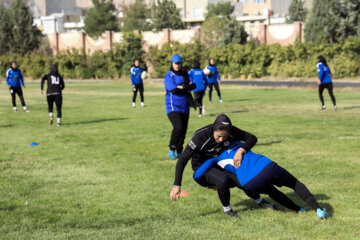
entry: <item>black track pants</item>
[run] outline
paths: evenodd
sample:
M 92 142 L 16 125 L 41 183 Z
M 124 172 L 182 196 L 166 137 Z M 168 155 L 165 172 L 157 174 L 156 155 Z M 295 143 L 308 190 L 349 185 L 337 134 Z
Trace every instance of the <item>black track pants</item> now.
M 136 101 L 137 93 L 139 90 L 140 94 L 141 102 L 144 102 L 144 94 L 143 96 L 144 91 L 144 87 L 142 83 L 140 84 L 135 84 L 135 88 L 133 90 L 133 100 L 134 104 Z
M 62 96 L 61 94 L 57 94 L 55 95 L 49 95 L 47 96 L 48 108 L 48 113 L 53 112 L 53 105 L 55 101 L 57 112 L 57 117 L 60 118 L 62 117 Z
M 221 99 L 221 94 L 218 82 L 215 83 L 210 83 L 208 84 L 209 88 L 209 100 L 211 103 L 212 99 L 212 95 L 213 87 L 215 87 L 216 92 L 217 90 L 218 98 Z
M 327 83 L 323 84 L 320 84 L 318 89 L 319 93 L 319 97 L 323 107 L 325 105 L 324 103 L 323 92 L 325 88 L 327 89 L 331 99 L 334 106 L 336 106 L 336 100 L 334 95 L 333 94 L 333 84 L 331 83 Z
M 181 153 L 183 149 L 183 146 L 187 130 L 188 122 L 189 118 L 189 114 L 186 114 L 178 112 L 172 112 L 167 115 L 169 119 L 172 124 L 173 128 L 171 135 L 170 143 L 169 146 L 171 150 L 175 150 L 178 152 L 176 153 Z
M 26 106 L 25 101 L 23 95 L 22 88 L 20 87 L 11 87 L 10 89 L 10 93 L 12 97 L 12 101 L 13 107 L 16 107 L 16 93 L 19 96 L 21 103 L 23 107 Z

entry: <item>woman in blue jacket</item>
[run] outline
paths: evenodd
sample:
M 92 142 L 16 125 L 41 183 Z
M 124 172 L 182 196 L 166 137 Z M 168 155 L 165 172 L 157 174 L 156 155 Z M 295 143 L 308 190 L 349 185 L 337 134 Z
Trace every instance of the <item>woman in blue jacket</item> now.
M 171 64 L 170 71 L 165 74 L 164 84 L 165 86 L 166 94 L 165 98 L 166 112 L 169 119 L 172 124 L 173 128 L 169 145 L 170 149 L 168 153 L 169 158 L 172 159 L 179 157 L 183 149 L 183 145 L 187 129 L 190 109 L 188 98 L 188 94 L 197 86 L 189 81 L 189 77 L 187 72 L 181 69 L 182 65 L 182 58 L 178 55 L 174 55 L 171 60 Z
M 277 189 L 274 185 L 279 187 L 286 186 L 294 190 L 297 195 L 307 203 L 316 211 L 319 218 L 322 219 L 329 217 L 326 209 L 322 209 L 312 194 L 303 183 L 302 183 L 290 173 L 265 156 L 260 154 L 256 154 L 249 150 L 244 154 L 239 166 L 238 164 L 234 164 L 234 157 L 236 153 L 244 144 L 244 143 L 237 141 L 232 141 L 227 149 L 222 154 L 215 158 L 212 158 L 203 163 L 194 173 L 193 177 L 201 186 L 208 187 L 208 185 L 204 177 L 205 173 L 213 167 L 217 165 L 227 171 L 235 174 L 244 190 L 250 192 L 268 194 L 271 198 L 287 208 L 297 212 L 305 212 L 306 210 L 297 205 L 284 194 Z
M 205 92 L 207 85 L 207 79 L 204 73 L 201 69 L 200 67 L 200 63 L 198 61 L 194 61 L 193 64 L 193 69 L 190 70 L 189 73 L 190 82 L 195 83 L 197 87 L 192 91 L 194 92 L 194 96 L 197 107 L 199 107 L 199 117 L 201 117 L 203 113 L 204 115 L 205 113 L 205 106 L 203 106 L 202 101 L 205 94 Z
M 221 82 L 218 70 L 215 64 L 215 62 L 213 58 L 210 58 L 209 60 L 209 64 L 205 69 L 208 79 L 207 78 L 209 89 L 209 101 L 211 104 L 212 100 L 212 94 L 213 88 L 214 86 L 216 90 L 218 95 L 219 101 L 221 103 L 223 102 L 221 98 L 221 93 L 219 88 L 220 80 Z
M 317 69 L 319 75 L 318 78 L 318 83 L 319 87 L 318 89 L 319 93 L 319 97 L 322 104 L 322 110 L 326 109 L 326 107 L 324 103 L 323 94 L 324 89 L 327 88 L 328 92 L 330 96 L 334 106 L 334 110 L 336 110 L 337 109 L 335 97 L 333 94 L 333 86 L 331 77 L 331 73 L 330 69 L 327 64 L 326 60 L 323 56 L 319 55 L 317 59 L 318 60 Z
M 139 60 L 136 59 L 134 62 L 134 66 L 132 67 L 130 72 L 131 74 L 131 81 L 133 88 L 133 92 L 132 107 L 134 107 L 136 106 L 135 102 L 136 102 L 137 93 L 139 90 L 140 94 L 141 102 L 141 107 L 144 107 L 144 98 L 143 94 L 144 90 L 143 81 L 141 75 L 143 71 L 143 70 L 140 66 L 140 64 Z
M 25 87 L 23 76 L 21 70 L 17 67 L 17 63 L 16 61 L 12 61 L 10 67 L 6 73 L 6 82 L 9 88 L 10 93 L 12 97 L 12 101 L 13 107 L 14 112 L 17 112 L 16 101 L 16 93 L 19 97 L 22 105 L 25 112 L 30 112 L 26 106 L 25 101 L 23 96 L 22 87 L 26 88 Z

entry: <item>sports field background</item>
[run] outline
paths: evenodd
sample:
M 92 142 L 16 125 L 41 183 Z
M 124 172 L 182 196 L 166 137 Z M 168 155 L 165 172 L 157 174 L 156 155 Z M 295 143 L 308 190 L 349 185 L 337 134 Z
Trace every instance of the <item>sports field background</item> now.
M 31 113 L 23 112 L 17 97 L 19 113 L 12 112 L 10 95 L 3 81 L 0 87 L 0 239 L 359 239 L 360 229 L 360 89 L 334 89 L 338 104 L 338 111 L 334 112 L 328 94 L 324 92 L 327 111 L 321 111 L 316 89 L 280 88 L 257 88 L 222 85 L 223 104 L 216 103 L 208 104 L 208 98 L 203 99 L 208 114 L 200 119 L 195 111 L 191 112 L 186 142 L 190 139 L 195 130 L 214 121 L 216 116 L 221 113 L 227 114 L 236 126 L 256 135 L 259 140 L 253 151 L 267 156 L 287 169 L 308 187 L 323 206 L 327 209 L 333 217 L 325 221 L 318 220 L 314 211 L 297 214 L 287 211 L 276 212 L 261 209 L 240 190 L 232 189 L 232 207 L 240 215 L 240 219 L 232 219 L 224 215 L 216 192 L 202 188 L 193 181 L 190 163 L 186 167 L 183 179 L 183 189 L 190 193 L 189 197 L 172 202 L 168 199 L 172 186 L 176 161 L 167 159 L 168 145 L 171 127 L 165 113 L 163 84 L 145 82 L 145 108 L 140 108 L 139 99 L 135 110 L 131 106 L 131 84 L 120 82 L 65 82 L 62 127 L 48 126 L 46 95 L 40 95 L 40 83 L 29 83 L 24 91 L 26 101 Z M 309 206 L 304 203 L 288 189 L 281 188 L 297 203 L 309 210 Z M 30 147 L 30 142 L 39 142 L 38 147 Z

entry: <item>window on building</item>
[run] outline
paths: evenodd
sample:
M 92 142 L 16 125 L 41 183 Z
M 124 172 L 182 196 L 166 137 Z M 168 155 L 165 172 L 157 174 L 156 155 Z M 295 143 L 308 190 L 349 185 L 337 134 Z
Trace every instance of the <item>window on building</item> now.
M 240 0 L 240 2 L 245 4 L 249 3 L 249 0 Z
M 253 0 L 254 2 L 254 4 L 263 4 L 267 1 L 265 0 Z

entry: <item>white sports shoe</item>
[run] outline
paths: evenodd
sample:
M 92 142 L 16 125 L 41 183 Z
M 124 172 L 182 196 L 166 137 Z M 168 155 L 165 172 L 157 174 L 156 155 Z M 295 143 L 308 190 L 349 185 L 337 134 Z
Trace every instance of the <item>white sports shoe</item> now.
M 132 106 L 134 109 L 136 106 L 136 105 L 133 101 Z
M 204 115 L 206 115 L 205 106 L 203 104 L 202 113 Z
M 198 117 L 202 117 L 201 113 L 200 115 L 199 113 Z
M 335 112 L 337 110 L 337 106 L 335 104 L 334 109 Z
M 141 107 L 144 107 L 144 102 L 141 102 Z
M 326 106 L 324 104 L 321 109 L 321 110 L 325 110 L 326 108 Z

